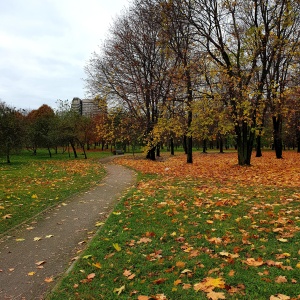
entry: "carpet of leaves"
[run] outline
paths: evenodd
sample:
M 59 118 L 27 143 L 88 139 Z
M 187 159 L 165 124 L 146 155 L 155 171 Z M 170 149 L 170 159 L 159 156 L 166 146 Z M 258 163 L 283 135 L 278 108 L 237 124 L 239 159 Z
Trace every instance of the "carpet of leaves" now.
M 275 154 L 272 152 L 265 152 L 261 158 L 252 157 L 251 167 L 237 166 L 237 153 L 217 154 L 203 154 L 195 153 L 193 159 L 193 164 L 186 164 L 186 155 L 180 155 L 172 157 L 166 155 L 161 157 L 156 161 L 145 160 L 140 157 L 126 157 L 116 160 L 121 164 L 131 167 L 143 173 L 156 174 L 160 174 L 172 177 L 188 177 L 213 181 L 217 181 L 223 184 L 233 186 L 237 184 L 244 185 L 290 187 L 299 187 L 300 179 L 300 158 L 298 153 L 292 152 L 288 152 L 284 153 L 284 159 L 275 159 Z

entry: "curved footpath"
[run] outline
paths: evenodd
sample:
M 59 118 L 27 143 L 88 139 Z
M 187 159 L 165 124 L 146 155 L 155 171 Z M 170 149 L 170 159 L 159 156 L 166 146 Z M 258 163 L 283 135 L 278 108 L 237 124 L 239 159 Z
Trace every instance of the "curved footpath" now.
M 22 300 L 43 299 L 46 293 L 50 291 L 72 262 L 72 258 L 76 257 L 78 251 L 83 249 L 87 242 L 96 231 L 95 223 L 99 221 L 105 220 L 115 205 L 117 200 L 125 190 L 133 185 L 135 181 L 135 173 L 127 168 L 109 163 L 112 160 L 108 158 L 102 161 L 105 165 L 107 172 L 107 176 L 94 188 L 87 192 L 79 194 L 67 200 L 62 204 L 47 211 L 38 217 L 36 221 L 25 224 L 10 233 L 10 236 L 0 239 L 0 300 Z M 15 241 L 20 238 L 22 241 Z M 53 281 L 46 279 L 53 278 Z

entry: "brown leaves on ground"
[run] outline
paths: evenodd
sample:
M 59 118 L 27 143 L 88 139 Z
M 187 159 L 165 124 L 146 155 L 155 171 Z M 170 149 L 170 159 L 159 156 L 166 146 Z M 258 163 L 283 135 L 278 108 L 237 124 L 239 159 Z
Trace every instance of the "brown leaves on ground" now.
M 162 160 L 152 161 L 129 156 L 116 159 L 120 164 L 129 166 L 144 173 L 155 174 L 160 174 L 172 177 L 188 177 L 206 179 L 226 183 L 245 185 L 262 185 L 267 186 L 298 187 L 300 180 L 300 164 L 299 155 L 295 152 L 288 152 L 284 153 L 284 159 L 276 159 L 274 152 L 264 152 L 263 157 L 257 158 L 253 156 L 251 161 L 252 167 L 243 167 L 237 165 L 237 153 L 215 154 L 210 154 L 204 155 L 197 153 L 193 153 L 193 164 L 186 164 L 186 155 L 180 155 L 172 157 L 165 155 Z M 283 170 L 288 170 L 288 172 L 283 172 Z

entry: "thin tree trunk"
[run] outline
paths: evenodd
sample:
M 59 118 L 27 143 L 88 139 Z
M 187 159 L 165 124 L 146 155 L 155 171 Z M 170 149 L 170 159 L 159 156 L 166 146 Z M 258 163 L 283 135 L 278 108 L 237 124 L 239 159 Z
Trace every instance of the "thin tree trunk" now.
M 273 123 L 273 131 L 274 147 L 277 159 L 281 159 L 282 157 L 283 146 L 282 137 L 282 119 L 281 115 L 276 116 L 278 117 L 274 116 L 272 117 Z
M 256 138 L 256 157 L 262 157 L 261 142 L 261 130 L 260 128 L 259 133 Z
M 174 155 L 174 142 L 173 137 L 171 137 L 170 142 L 170 147 L 171 155 Z
M 75 158 L 78 158 L 76 150 L 75 145 L 73 141 L 70 142 L 74 155 Z

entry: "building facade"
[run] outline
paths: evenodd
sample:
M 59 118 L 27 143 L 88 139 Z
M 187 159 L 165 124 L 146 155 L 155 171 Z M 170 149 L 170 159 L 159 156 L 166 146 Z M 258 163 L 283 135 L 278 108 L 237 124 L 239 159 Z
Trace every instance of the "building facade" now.
M 99 114 L 101 111 L 96 100 L 92 99 L 82 99 L 75 97 L 77 98 L 73 98 L 71 105 L 71 109 L 74 111 L 78 112 L 80 115 L 87 116 L 93 116 Z

